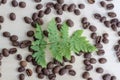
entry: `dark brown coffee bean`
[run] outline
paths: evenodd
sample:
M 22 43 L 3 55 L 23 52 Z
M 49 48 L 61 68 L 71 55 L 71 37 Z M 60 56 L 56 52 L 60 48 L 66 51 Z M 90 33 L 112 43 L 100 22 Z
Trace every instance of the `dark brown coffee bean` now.
M 27 32 L 27 36 L 29 37 L 33 37 L 34 33 L 35 32 L 31 30 Z
M 59 75 L 64 75 L 67 71 L 67 69 L 63 68 L 62 67 L 59 71 Z
M 116 18 L 114 18 L 110 20 L 110 23 L 113 24 L 118 24 L 116 23 L 120 21 Z
M 60 66 L 55 66 L 52 70 L 53 73 L 55 74 L 59 72 L 60 68 Z
M 55 19 L 56 23 L 60 23 L 61 22 L 61 18 L 60 17 L 56 17 Z
M 27 24 L 30 24 L 32 21 L 32 19 L 26 16 L 25 15 L 24 20 Z
M 18 40 L 18 36 L 16 35 L 12 35 L 11 37 L 10 35 L 10 40 L 13 41 L 17 41 Z
M 26 58 L 26 59 L 27 62 L 31 62 L 33 58 L 32 59 L 32 55 L 28 55 Z
M 111 4 L 107 4 L 106 7 L 107 10 L 112 10 L 114 8 L 114 4 L 110 3 Z
M 50 73 L 48 69 L 44 68 L 43 67 L 42 71 L 44 75 L 49 75 Z
M 100 58 L 99 61 L 99 63 L 104 64 L 108 61 L 107 60 L 106 58 Z
M 118 40 L 118 44 L 120 44 L 120 40 Z
M 14 13 L 10 13 L 9 17 L 10 19 L 10 20 L 14 21 L 16 18 L 16 14 Z
M 44 12 L 47 16 L 51 11 L 51 8 L 47 7 Z
M 24 67 L 19 67 L 18 70 L 18 72 L 22 72 L 26 70 L 25 69 Z
M 84 72 L 82 75 L 82 76 L 84 79 L 88 79 L 90 77 L 90 73 L 88 72 Z
M 38 17 L 42 18 L 44 15 L 44 11 L 42 10 L 40 10 L 38 14 Z M 35 18 L 35 15 L 32 17 Z M 36 14 L 36 18 L 37 20 L 37 16 Z
M 84 56 L 84 58 L 86 58 L 90 59 L 92 55 L 89 53 L 85 53 Z
M 62 15 L 63 13 L 62 9 L 60 9 L 55 12 L 59 15 Z
M 109 74 L 105 74 L 102 76 L 103 80 L 110 80 L 111 79 L 111 75 Z
M 111 27 L 113 31 L 117 31 L 117 26 L 114 24 L 112 24 Z
M 93 67 L 90 63 L 90 65 L 86 65 L 85 68 L 86 71 L 89 71 L 93 69 Z
M 68 71 L 69 75 L 73 76 L 77 75 L 76 74 L 75 70 L 72 69 Z
M 87 17 L 83 17 L 81 20 L 81 23 L 86 23 L 87 21 Z
M 97 69 L 96 67 L 96 72 L 99 73 L 103 73 L 104 72 L 103 68 L 99 67 Z
M 2 5 L 3 4 L 6 4 L 7 2 L 7 0 L 1 0 Z
M 119 45 L 115 45 L 114 48 L 115 51 L 119 51 L 120 50 L 120 46 Z
M 74 12 L 75 15 L 80 15 L 80 10 L 79 9 L 75 9 Z
M 27 62 L 25 61 L 21 61 L 20 64 L 20 66 L 25 67 L 27 66 Z
M 109 80 L 117 80 L 116 76 L 111 76 L 111 79 Z
M 95 13 L 94 16 L 95 19 L 101 19 L 101 15 L 99 13 Z
M 10 48 L 9 51 L 10 54 L 15 54 L 17 51 L 17 49 L 15 48 Z
M 104 15 L 102 18 L 101 16 L 100 22 L 105 22 L 106 21 L 106 17 Z
M 32 59 L 32 64 L 35 66 L 37 66 L 37 61 L 36 63 L 35 59 Z
M 37 74 L 38 73 L 41 73 L 42 67 L 38 65 L 35 70 Z
M 21 54 L 17 54 L 16 57 L 17 60 L 22 60 L 22 55 Z
M 14 41 L 13 43 L 12 41 L 12 46 L 17 46 L 15 47 L 19 46 L 19 42 L 18 41 Z
M 9 50 L 5 48 L 2 49 L 2 54 L 4 57 L 8 57 L 9 55 Z
M 78 4 L 79 9 L 84 9 L 85 7 L 85 5 L 83 4 Z
M 67 11 L 68 9 L 68 4 L 63 4 L 62 9 L 63 11 Z
M 97 51 L 97 55 L 101 56 L 105 54 L 105 51 L 102 49 L 101 49 Z
M 75 10 L 76 6 L 74 3 L 72 4 L 70 4 L 68 8 L 69 13 L 70 12 L 73 12 Z
M 95 0 L 87 0 L 89 4 L 94 4 L 95 2 Z
M 97 28 L 95 26 L 91 25 L 89 26 L 89 30 L 93 32 L 97 31 Z
M 19 3 L 19 7 L 21 8 L 25 8 L 26 7 L 26 3 L 22 1 L 20 2 Z
M 96 45 L 95 43 L 95 47 L 99 49 L 103 48 L 103 45 L 101 43 L 97 43 Z
M 108 33 L 104 33 L 102 36 L 106 38 L 110 35 Z
M 104 25 L 107 27 L 110 27 L 111 26 L 110 21 L 104 21 Z
M 87 80 L 94 80 L 92 78 L 88 78 Z
M 49 74 L 48 77 L 50 80 L 55 80 L 56 76 L 55 74 Z
M 46 7 L 48 7 L 53 8 L 54 7 L 54 3 L 52 2 L 48 2 L 47 4 L 46 2 Z
M 56 10 L 58 10 L 62 9 L 62 5 L 57 3 L 54 5 L 54 9 Z
M 120 22 L 117 22 L 116 25 L 118 27 L 120 27 Z
M 57 24 L 57 28 L 60 32 L 62 25 L 62 24 Z
M 25 48 L 31 45 L 31 41 L 29 40 L 25 40 L 20 43 L 20 48 Z
M 33 13 L 32 16 L 32 20 L 35 21 L 38 17 L 39 14 L 37 13 Z
M 102 42 L 106 44 L 110 42 L 109 41 L 107 38 L 104 38 L 103 37 Z
M 37 10 L 39 10 L 43 8 L 43 5 L 41 4 L 37 4 L 36 7 Z
M 74 22 L 70 19 L 66 20 L 66 22 L 69 27 L 73 27 L 74 26 Z
M 95 64 L 97 62 L 95 58 L 90 58 L 90 62 L 91 64 Z
M 83 23 L 82 25 L 84 29 L 85 29 L 89 28 L 90 24 L 89 22 L 85 22 L 87 23 Z
M 95 40 L 96 43 L 101 43 L 102 36 L 101 38 L 101 36 L 97 36 Z
M 44 30 L 43 33 L 47 38 L 48 36 L 48 31 L 46 30 Z
M 75 63 L 75 56 L 71 56 L 70 64 L 71 63 Z
M 82 62 L 86 65 L 90 65 L 90 61 L 87 59 L 86 59 Z
M 70 65 L 67 65 L 66 64 L 65 69 L 70 69 L 74 66 Z
M 12 0 L 11 3 L 13 7 L 17 7 L 18 6 L 18 2 L 16 0 Z
M 31 69 L 26 69 L 26 73 L 28 76 L 32 76 L 33 73 Z
M 39 18 L 38 17 L 35 21 L 40 25 L 43 25 L 44 24 L 43 19 Z
M 19 80 L 25 80 L 25 75 L 23 74 L 19 74 Z
M 94 31 L 92 34 L 91 32 L 91 37 L 92 39 L 96 39 L 97 35 Z
M 117 57 L 120 57 L 120 52 L 118 50 L 116 53 Z
M 112 18 L 113 18 L 117 16 L 115 12 L 108 12 L 108 16 Z
M 38 76 L 38 78 L 43 79 L 44 78 L 44 74 L 43 73 L 39 73 Z
M 100 1 L 101 8 L 102 7 L 106 7 L 106 5 L 105 1 Z
M 52 69 L 54 66 L 53 62 L 49 62 L 47 65 L 47 69 Z
M 5 31 L 4 33 L 3 31 L 3 36 L 6 37 L 10 37 L 11 34 L 9 32 Z
M 4 17 L 2 16 L 0 16 L 0 23 L 3 23 L 4 21 Z
M 36 2 L 38 2 L 36 3 L 43 1 L 41 0 L 34 0 Z

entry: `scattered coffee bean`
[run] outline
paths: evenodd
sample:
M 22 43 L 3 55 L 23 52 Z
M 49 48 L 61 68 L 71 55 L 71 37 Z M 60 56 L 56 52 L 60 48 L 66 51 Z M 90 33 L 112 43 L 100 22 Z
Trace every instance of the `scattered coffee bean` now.
M 46 2 L 46 7 L 48 7 L 53 8 L 54 7 L 54 3 L 52 2 L 48 2 L 47 4 Z
M 105 1 L 100 1 L 101 8 L 102 7 L 106 7 L 106 5 Z
M 34 21 L 41 25 L 43 25 L 44 21 L 43 23 L 43 19 L 39 18 L 38 18 Z
M 101 49 L 97 51 L 97 55 L 101 56 L 105 54 L 105 51 L 102 49 Z
M 10 37 L 11 34 L 9 32 L 5 31 L 4 33 L 3 31 L 3 36 L 6 37 Z
M 25 22 L 29 23 L 30 22 L 33 20 L 34 21 L 38 18 L 39 14 L 39 13 L 33 13 L 32 16 L 32 20 L 28 17 L 26 17 L 27 20 Z M 40 12 L 42 10 L 38 11 Z M 25 20 L 25 16 L 24 19 Z
M 89 58 L 87 59 L 91 58 L 92 55 L 89 53 L 85 53 L 84 56 L 84 58 Z
M 17 60 L 22 60 L 22 55 L 21 54 L 17 54 L 16 57 Z
M 64 3 L 64 0 L 57 0 L 57 3 L 62 4 Z
M 51 11 L 51 8 L 47 7 L 44 12 L 47 16 Z
M 17 49 L 15 48 L 10 48 L 9 51 L 10 54 L 15 54 L 17 51 Z
M 112 18 L 113 18 L 117 16 L 115 12 L 108 12 L 108 16 Z
M 105 38 L 106 38 L 110 35 L 108 33 L 104 33 L 102 36 Z
M 13 41 L 17 41 L 18 40 L 18 36 L 16 35 L 12 35 L 11 37 L 10 35 L 10 40 Z
M 92 78 L 88 78 L 87 80 L 94 80 Z
M 38 65 L 35 70 L 37 74 L 38 73 L 41 73 L 42 67 Z
M 43 68 L 42 71 L 44 75 L 49 75 L 50 73 L 48 69 L 47 68 Z
M 84 17 L 81 19 L 81 23 L 86 23 L 87 22 L 87 18 L 85 17 Z
M 106 58 L 100 58 L 99 61 L 99 63 L 104 64 L 108 61 L 107 60 Z
M 26 7 L 26 3 L 22 1 L 20 2 L 19 3 L 19 7 L 24 8 Z
M 31 62 L 33 58 L 32 55 L 28 55 L 26 58 L 27 63 L 28 62 Z
M 73 76 L 77 75 L 76 74 L 75 70 L 72 69 L 68 71 L 69 75 Z
M 110 21 L 104 21 L 104 25 L 107 27 L 110 27 L 111 26 Z
M 41 4 L 37 4 L 36 7 L 37 10 L 39 10 L 43 8 L 43 5 Z
M 114 24 L 112 24 L 111 27 L 113 31 L 117 31 L 117 26 Z
M 63 11 L 67 11 L 68 9 L 68 4 L 63 4 L 62 9 Z
M 111 76 L 111 80 L 117 80 L 116 76 Z
M 90 24 L 89 22 L 85 22 L 87 23 L 83 23 L 82 25 L 84 29 L 85 29 L 89 28 Z
M 31 30 L 27 32 L 27 36 L 29 37 L 33 37 L 34 33 L 35 32 Z
M 21 61 L 20 64 L 20 66 L 25 67 L 27 66 L 27 62 L 25 61 Z
M 57 10 L 62 9 L 62 5 L 57 3 L 54 5 L 54 9 Z
M 91 64 L 95 64 L 97 62 L 95 58 L 90 58 L 90 62 Z
M 105 74 L 102 76 L 103 80 L 110 80 L 111 79 L 111 75 L 109 74 Z
M 4 21 L 4 17 L 2 16 L 0 16 L 0 23 L 3 23 Z
M 61 22 L 61 18 L 60 17 L 56 17 L 55 19 L 56 23 L 60 23 Z
M 84 79 L 88 79 L 90 77 L 90 73 L 88 72 L 84 72 L 82 75 L 82 76 Z
M 86 58 L 83 62 L 86 66 L 89 65 L 90 65 L 90 61 L 87 59 Z
M 120 21 L 116 18 L 114 18 L 110 20 L 110 23 L 113 24 L 118 24 L 116 23 Z
M 70 69 L 74 66 L 70 65 L 67 65 L 66 64 L 65 69 Z
M 66 22 L 69 27 L 73 27 L 74 26 L 74 22 L 70 19 L 66 20 Z
M 70 4 L 68 8 L 69 13 L 70 12 L 73 12 L 75 10 L 76 6 L 74 3 L 72 4 Z
M 32 70 L 30 69 L 26 69 L 26 73 L 28 76 L 32 76 Z
M 62 26 L 62 24 L 57 24 L 57 28 L 60 32 L 60 30 Z
M 75 15 L 80 15 L 80 10 L 79 9 L 75 9 L 74 12 Z
M 55 66 L 52 70 L 53 73 L 55 74 L 59 72 L 60 68 L 60 66 Z
M 62 15 L 63 14 L 63 10 L 61 9 L 60 9 L 55 12 L 59 15 Z
M 32 19 L 26 16 L 25 15 L 24 20 L 27 24 L 30 24 L 32 21 Z
M 101 43 L 97 43 L 96 45 L 95 43 L 96 48 L 100 49 L 104 47 L 103 46 Z
M 6 4 L 7 2 L 7 0 L 1 0 L 2 5 L 3 4 Z
M 47 65 L 47 69 L 52 69 L 54 66 L 53 62 L 49 62 Z
M 5 48 L 2 49 L 2 54 L 4 57 L 8 57 L 9 55 L 9 50 Z
M 106 44 L 110 42 L 109 41 L 107 38 L 104 38 L 103 37 L 102 42 Z
M 70 64 L 71 63 L 75 63 L 75 56 L 71 56 Z
M 112 10 L 114 8 L 114 4 L 110 3 L 111 4 L 107 4 L 106 7 L 107 10 Z
M 75 52 L 76 56 L 80 56 L 84 53 L 82 52 L 78 52 L 80 53 L 76 53 Z
M 64 75 L 67 71 L 65 68 L 61 68 L 59 71 L 60 76 L 61 75 Z
M 93 69 L 93 67 L 90 63 L 90 65 L 86 65 L 85 68 L 86 71 L 89 71 Z
M 105 22 L 106 21 L 106 17 L 104 15 L 102 18 L 101 16 L 100 22 Z
M 120 46 L 119 45 L 115 45 L 114 48 L 115 51 L 119 51 L 120 50 Z
M 95 2 L 95 0 L 87 0 L 89 4 L 94 4 Z
M 48 77 L 50 80 L 55 80 L 56 76 L 55 74 L 49 74 Z
M 12 0 L 11 3 L 13 7 L 17 7 L 18 6 L 18 2 L 16 0 Z
M 19 80 L 25 80 L 25 75 L 23 74 L 19 74 Z
M 24 67 L 19 67 L 18 70 L 18 72 L 22 72 L 26 70 L 25 69 Z
M 10 13 L 9 17 L 10 19 L 10 20 L 14 21 L 16 18 L 16 14 L 14 13 Z
M 99 67 L 97 69 L 96 67 L 96 72 L 99 73 L 103 73 L 104 72 L 103 68 Z
M 92 39 L 96 39 L 97 35 L 94 31 L 92 34 L 91 32 L 91 37 Z
M 48 31 L 47 30 L 43 30 L 43 34 L 47 37 L 48 37 Z
M 120 27 L 120 22 L 117 22 L 116 25 L 118 27 Z
M 83 4 L 78 4 L 79 9 L 84 9 L 85 7 L 85 5 Z
M 15 47 L 19 46 L 19 42 L 18 41 L 14 41 L 13 43 L 12 41 L 12 46 L 17 46 Z
M 99 13 L 95 13 L 94 16 L 95 19 L 101 19 L 101 15 Z
M 29 40 L 25 40 L 20 43 L 20 48 L 25 48 L 31 45 L 31 41 Z
M 89 26 L 89 30 L 93 32 L 97 31 L 97 28 L 95 26 L 91 25 Z
M 38 76 L 38 78 L 43 79 L 44 78 L 44 74 L 43 73 L 39 73 Z

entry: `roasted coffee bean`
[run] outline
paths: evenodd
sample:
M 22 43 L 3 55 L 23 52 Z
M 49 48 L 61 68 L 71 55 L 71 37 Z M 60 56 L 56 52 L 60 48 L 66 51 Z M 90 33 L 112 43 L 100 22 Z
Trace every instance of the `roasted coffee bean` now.
M 53 62 L 49 62 L 47 65 L 47 69 L 52 69 L 54 66 Z
M 66 22 L 69 27 L 73 27 L 74 26 L 74 22 L 70 19 L 67 19 Z
M 43 19 L 39 18 L 38 18 L 35 20 L 38 24 L 43 25 L 44 21 L 43 23 Z
M 39 10 L 43 8 L 43 5 L 41 4 L 37 4 L 36 7 L 37 10 Z
M 55 12 L 59 15 L 62 15 L 63 13 L 62 9 L 60 9 Z
M 4 33 L 3 31 L 3 36 L 6 37 L 10 37 L 11 34 L 9 32 L 5 31 Z
M 105 22 L 106 21 L 106 17 L 104 15 L 102 18 L 101 16 L 100 22 Z
M 57 3 L 62 4 L 64 3 L 64 0 L 57 0 Z
M 68 9 L 68 4 L 63 4 L 62 9 L 63 11 L 67 11 Z
M 32 19 L 26 16 L 25 15 L 24 20 L 27 24 L 30 24 L 32 21 Z
M 111 27 L 113 31 L 117 31 L 117 26 L 114 24 L 112 24 Z
M 105 54 L 105 51 L 103 49 L 99 49 L 97 52 L 97 55 L 101 56 Z
M 103 68 L 99 67 L 97 69 L 96 67 L 96 72 L 99 73 L 103 73 L 104 72 Z
M 88 78 L 87 80 L 94 80 L 92 78 Z
M 1 0 L 2 5 L 3 4 L 6 4 L 7 2 L 7 0 Z
M 72 69 L 68 71 L 69 75 L 73 76 L 77 75 L 76 74 L 75 70 Z
M 82 25 L 84 29 L 85 29 L 89 28 L 90 24 L 89 22 L 85 22 L 87 23 L 83 23 Z
M 53 73 L 55 74 L 59 72 L 60 68 L 60 66 L 55 66 L 52 70 Z
M 32 76 L 32 72 L 33 73 L 31 69 L 26 69 L 26 73 L 28 76 Z
M 74 12 L 75 15 L 80 15 L 80 10 L 79 9 L 75 9 Z
M 85 53 L 84 56 L 84 58 L 86 58 L 90 59 L 92 55 L 89 53 Z
M 110 20 L 110 23 L 113 24 L 118 24 L 116 23 L 120 21 L 116 18 L 114 18 Z
M 96 39 L 97 35 L 94 31 L 92 34 L 91 32 L 91 37 L 92 39 Z
M 0 60 L 2 60 L 3 56 L 1 52 L 0 55 Z
M 107 60 L 106 58 L 100 58 L 99 61 L 99 63 L 104 64 L 108 61 Z
M 25 75 L 23 74 L 19 74 L 19 80 L 25 80 Z
M 27 32 L 27 36 L 29 37 L 33 37 L 34 33 L 35 32 L 31 30 Z
M 110 21 L 104 21 L 104 25 L 107 27 L 110 27 L 111 26 Z
M 3 23 L 4 21 L 4 17 L 2 16 L 0 16 L 0 23 Z
M 33 58 L 32 55 L 28 55 L 26 58 L 27 63 L 28 62 L 31 62 Z
M 111 76 L 111 79 L 109 80 L 117 80 L 116 76 Z
M 49 74 L 48 77 L 50 80 L 55 80 L 56 76 L 55 74 Z
M 22 55 L 21 54 L 17 54 L 16 57 L 17 60 L 22 60 Z
M 38 76 L 38 78 L 43 79 L 44 78 L 44 74 L 43 73 L 39 73 Z
M 64 75 L 67 71 L 67 69 L 63 68 L 62 67 L 59 71 L 59 75 Z
M 37 13 L 33 13 L 32 15 L 32 19 L 31 22 L 32 20 L 35 21 L 37 19 L 39 14 Z M 28 16 L 28 18 L 29 18 L 29 17 Z
M 44 12 L 47 16 L 51 11 L 51 8 L 47 7 Z
M 118 27 L 120 27 L 120 22 L 117 22 L 116 25 Z
M 21 8 L 25 8 L 26 7 L 26 3 L 22 1 L 20 2 L 19 3 L 19 7 Z
M 82 76 L 84 79 L 88 79 L 90 77 L 90 73 L 88 72 L 84 72 L 82 75 Z
M 24 67 L 19 67 L 18 70 L 18 72 L 22 72 L 26 70 L 25 69 Z
M 13 7 L 17 7 L 18 6 L 18 2 L 16 0 L 12 0 L 11 3 Z
M 43 30 L 43 34 L 47 37 L 48 37 L 48 31 L 47 30 Z
M 16 18 L 16 14 L 14 13 L 10 13 L 9 17 L 10 19 L 10 20 L 14 21 Z
M 13 41 L 17 41 L 18 40 L 18 36 L 16 35 L 12 35 L 11 37 L 10 35 L 10 40 Z
M 78 4 L 79 9 L 84 9 L 85 7 L 85 5 L 83 4 Z
M 41 73 L 42 67 L 38 65 L 35 70 L 37 74 L 38 73 Z
M 15 54 L 17 51 L 17 49 L 15 48 L 10 48 L 9 51 L 10 54 Z
M 27 62 L 25 61 L 21 61 L 20 64 L 20 66 L 25 67 L 27 66 Z
M 106 38 L 110 35 L 108 33 L 104 33 L 102 36 L 105 38 Z
M 100 1 L 101 8 L 102 7 L 106 7 L 106 5 L 105 1 Z
M 62 24 L 57 24 L 57 28 L 60 32 L 60 30 L 62 26 Z
M 118 44 L 120 44 L 120 40 L 118 40 Z
M 13 43 L 12 41 L 12 46 L 17 46 L 15 47 L 19 46 L 19 42 L 18 41 L 14 41 Z
M 120 50 L 120 46 L 119 45 L 115 45 L 114 48 L 115 51 L 119 51 Z
M 70 4 L 68 8 L 69 13 L 70 12 L 73 12 L 75 10 L 76 6 L 74 3 L 72 4 Z
M 102 42 L 106 44 L 110 42 L 109 41 L 107 38 L 104 38 L 103 37 Z
M 70 69 L 74 66 L 70 65 L 67 65 L 66 64 L 65 69 Z
M 83 17 L 81 20 L 81 23 L 86 23 L 87 21 L 87 17 Z
M 101 36 L 97 36 L 95 40 L 96 43 L 101 43 L 102 36 L 101 38 Z
M 90 62 L 91 64 L 95 64 L 97 62 L 95 58 L 90 58 Z
M 87 0 L 89 4 L 94 4 L 95 2 L 95 0 Z
M 95 13 L 94 16 L 95 19 L 101 19 L 101 15 L 99 13 Z
M 93 32 L 97 31 L 97 28 L 95 26 L 91 25 L 89 26 L 89 30 Z
M 120 57 L 120 52 L 118 50 L 116 53 L 117 57 Z
M 103 80 L 110 80 L 111 79 L 111 75 L 109 74 L 105 74 L 102 76 Z
M 20 43 L 20 48 L 25 48 L 31 45 L 31 41 L 29 40 L 25 40 Z
M 50 73 L 48 69 L 44 68 L 43 67 L 42 71 L 44 75 L 49 75 Z
M 56 23 L 60 23 L 61 22 L 61 18 L 60 17 L 56 17 L 55 19 Z
M 82 62 L 86 65 L 90 65 L 90 61 L 87 59 L 86 59 Z
M 42 10 L 40 10 L 38 14 L 38 17 L 42 18 L 44 15 L 44 11 Z M 37 18 L 37 15 L 36 16 Z
M 114 8 L 114 4 L 110 3 L 111 4 L 107 4 L 106 7 L 107 10 L 112 10 Z
M 57 10 L 62 9 L 62 5 L 57 3 L 54 5 L 54 9 Z
M 75 56 L 71 56 L 70 64 L 71 63 L 75 63 Z
M 34 0 L 36 2 L 38 2 L 36 3 L 43 1 L 41 0 Z
M 112 18 L 113 18 L 117 16 L 115 12 L 108 12 L 108 16 Z
M 46 7 L 50 7 L 50 8 L 54 7 L 54 3 L 52 2 L 48 2 L 47 4 L 46 2 Z
M 97 43 L 96 45 L 95 43 L 95 47 L 99 49 L 103 48 L 103 45 L 101 43 Z
M 9 55 L 9 50 L 5 48 L 2 49 L 2 54 L 4 57 L 8 57 Z
M 85 68 L 85 70 L 89 71 L 93 69 L 93 67 L 90 63 L 90 65 L 86 65 Z

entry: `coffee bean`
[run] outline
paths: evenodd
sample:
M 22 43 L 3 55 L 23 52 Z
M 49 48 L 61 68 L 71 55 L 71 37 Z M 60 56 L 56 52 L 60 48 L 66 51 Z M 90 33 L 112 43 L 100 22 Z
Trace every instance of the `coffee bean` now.
M 60 66 L 55 66 L 52 70 L 53 73 L 55 74 L 59 72 L 60 68 Z
M 92 39 L 96 39 L 97 35 L 94 31 L 92 34 L 91 32 L 91 37 Z
M 106 38 L 110 35 L 108 33 L 104 33 L 102 36 L 105 38 Z
M 99 63 L 104 64 L 108 61 L 107 60 L 106 58 L 100 58 L 99 61 Z
M 31 41 L 29 40 L 25 40 L 20 43 L 20 48 L 25 48 L 31 45 Z
M 48 77 L 50 80 L 55 80 L 56 76 L 55 74 L 49 74 Z
M 10 48 L 9 51 L 10 54 L 15 54 L 17 51 L 17 49 L 15 48 Z
M 14 13 L 10 13 L 9 17 L 10 19 L 10 20 L 14 21 L 16 18 L 16 14 Z
M 104 1 L 100 1 L 101 8 L 102 7 L 106 7 L 106 2 Z
M 62 15 L 63 13 L 62 9 L 60 9 L 55 12 L 59 15 Z
M 107 38 L 104 38 L 103 37 L 102 42 L 106 44 L 110 42 L 109 41 Z
M 96 67 L 96 72 L 99 73 L 103 73 L 104 72 L 103 68 L 99 67 L 97 69 Z
M 117 31 L 117 28 L 115 24 L 112 24 L 111 27 L 113 31 Z
M 81 20 L 81 23 L 86 23 L 87 21 L 87 17 L 83 17 Z
M 7 0 L 1 0 L 2 5 L 3 4 L 6 4 L 7 2 Z
M 61 18 L 60 17 L 56 17 L 55 19 L 56 23 L 60 23 L 61 22 Z
M 75 10 L 76 6 L 74 3 L 72 4 L 70 4 L 68 8 L 69 13 L 70 12 L 73 12 Z
M 94 16 L 95 19 L 101 19 L 101 15 L 99 13 L 95 13 Z
M 9 50 L 5 48 L 2 49 L 2 54 L 4 57 L 8 57 L 9 55 Z
M 105 22 L 106 21 L 106 17 L 104 15 L 102 18 L 101 16 L 100 22 Z
M 33 37 L 34 33 L 35 32 L 31 30 L 27 32 L 27 36 L 29 37 Z
M 110 80 L 111 76 L 110 74 L 105 74 L 102 76 L 103 80 Z
M 24 20 L 27 24 L 30 24 L 32 21 L 32 19 L 26 16 L 25 15 Z
M 26 69 L 26 73 L 28 76 L 32 76 L 32 74 L 33 74 L 31 69 Z
M 39 10 L 43 8 L 43 5 L 41 4 L 37 4 L 36 7 L 37 10 Z
M 18 40 L 18 36 L 16 35 L 12 35 L 11 37 L 10 35 L 10 40 L 13 41 L 17 41 Z
M 68 4 L 63 4 L 62 9 L 63 11 L 67 11 L 68 9 Z
M 119 51 L 120 50 L 120 46 L 119 45 L 115 45 L 114 48 L 115 51 Z
M 90 77 L 90 73 L 88 72 L 83 72 L 82 76 L 84 79 L 88 79 Z
M 48 31 L 47 30 L 43 30 L 43 34 L 47 37 L 48 37 Z
M 32 64 L 35 66 L 37 66 L 37 61 L 36 63 L 35 59 L 32 59 Z
M 118 40 L 118 44 L 120 44 L 120 40 Z
M 64 3 L 64 0 L 57 0 L 57 3 L 62 4 Z
M 33 18 L 37 19 L 37 17 L 39 17 L 42 18 L 44 15 L 44 11 L 42 10 L 40 10 L 38 14 L 38 16 L 37 16 L 37 12 L 36 15 L 34 13 Z
M 38 76 L 38 78 L 43 79 L 44 78 L 44 74 L 43 73 L 39 73 Z
M 116 53 L 117 57 L 120 57 L 120 52 L 118 50 Z
M 62 25 L 62 24 L 57 24 L 57 28 L 60 32 Z
M 22 72 L 26 70 L 25 69 L 24 67 L 18 67 L 18 72 Z
M 47 69 L 52 69 L 54 66 L 53 62 L 49 62 L 47 65 Z
M 75 63 L 75 56 L 71 56 L 70 64 L 71 63 Z
M 86 58 L 90 59 L 92 55 L 89 53 L 85 53 L 84 56 L 84 58 Z
M 51 8 L 47 7 L 44 12 L 47 16 L 51 11 Z
M 120 22 L 117 22 L 116 25 L 118 27 L 120 27 Z
M 46 7 L 48 7 L 53 8 L 54 7 L 54 3 L 52 2 L 48 2 L 47 4 L 46 2 Z
M 27 62 L 31 62 L 33 58 L 32 59 L 32 55 L 28 55 L 26 58 L 26 59 Z
M 32 20 L 35 21 L 37 19 L 39 14 L 37 13 L 33 13 L 32 15 L 32 19 L 31 22 Z M 29 16 L 28 18 L 30 19 Z M 25 20 L 25 22 L 26 22 L 26 21 Z
M 20 2 L 19 3 L 19 7 L 21 8 L 25 8 L 26 7 L 26 3 L 22 1 Z
M 69 75 L 73 76 L 77 75 L 76 74 L 75 70 L 72 69 L 68 71 Z
M 19 42 L 18 41 L 14 41 L 13 43 L 12 41 L 12 46 L 17 46 L 15 47 L 19 46 Z
M 0 16 L 0 23 L 3 23 L 4 21 L 4 17 L 2 16 Z
M 25 61 L 21 61 L 20 64 L 20 66 L 25 67 L 27 66 L 27 62 Z
M 70 19 L 66 20 L 66 22 L 69 27 L 73 27 L 74 26 L 74 22 Z
M 97 36 L 95 40 L 96 43 L 101 43 L 102 36 L 101 38 L 101 36 Z
M 97 28 L 95 26 L 91 25 L 89 26 L 89 30 L 93 32 L 97 31 Z
M 107 10 L 112 10 L 114 8 L 114 4 L 110 3 L 111 4 L 107 4 L 106 7 Z
M 22 55 L 21 54 L 17 54 L 16 57 L 17 60 L 22 60 Z
M 90 24 L 89 22 L 85 22 L 87 23 L 83 23 L 82 25 L 84 29 L 85 29 L 89 28 Z
M 86 65 L 85 68 L 86 71 L 89 71 L 93 69 L 93 67 L 90 63 L 90 65 Z
M 111 26 L 110 21 L 104 21 L 104 25 L 107 27 L 110 27 Z
M 90 62 L 91 64 L 95 64 L 97 62 L 95 58 L 90 58 Z
M 85 7 L 85 5 L 83 4 L 78 4 L 79 9 L 84 9 Z
M 25 75 L 23 74 L 19 74 L 19 80 L 25 80 Z
M 43 23 L 43 19 L 39 18 L 38 18 L 34 21 L 40 25 L 43 25 L 44 21 Z
M 90 65 L 90 61 L 87 59 L 86 59 L 83 61 L 84 65 Z
M 111 76 L 111 79 L 109 80 L 117 80 L 116 76 Z
M 75 15 L 80 15 L 80 10 L 79 9 L 75 9 L 74 12 Z
M 49 75 L 50 73 L 48 69 L 44 68 L 43 67 L 42 71 L 44 75 Z
M 3 31 L 3 36 L 6 37 L 10 37 L 11 34 L 9 32 L 5 31 L 4 33 Z
M 35 70 L 37 74 L 38 73 L 41 73 L 42 67 L 38 65 Z
M 65 74 L 67 71 L 65 68 L 61 68 L 59 71 L 59 75 L 61 75 L 61 76 Z
M 34 2 L 38 2 L 36 3 L 43 1 L 41 0 L 34 0 Z
M 105 51 L 103 49 L 99 49 L 97 52 L 97 55 L 101 56 L 105 54 Z
M 12 0 L 11 3 L 11 4 L 13 7 L 17 7 L 18 6 L 18 2 L 16 0 Z
M 94 4 L 95 2 L 95 0 L 87 0 L 89 4 Z
M 112 18 L 113 18 L 117 16 L 115 12 L 108 12 L 108 16 Z
M 58 10 L 62 9 L 62 5 L 57 3 L 54 5 L 54 9 L 56 10 Z
M 70 69 L 74 66 L 70 65 L 67 65 L 66 64 L 65 69 Z
M 120 21 L 116 18 L 114 18 L 110 20 L 110 23 L 113 24 L 118 24 L 116 23 Z
M 101 43 L 97 43 L 96 45 L 95 43 L 95 47 L 99 49 L 103 48 L 103 45 Z
M 88 78 L 87 80 L 94 80 L 92 78 Z

